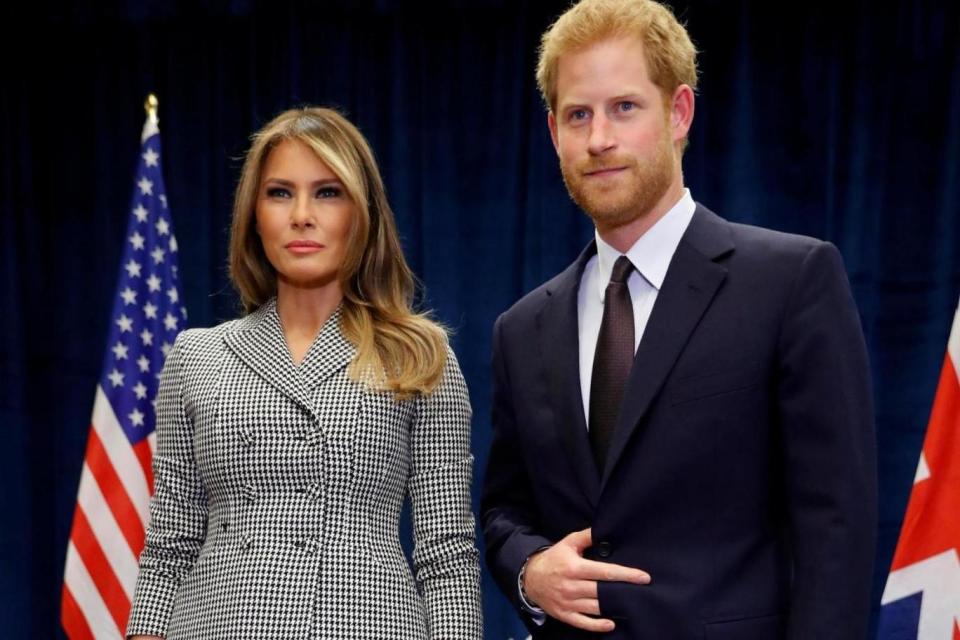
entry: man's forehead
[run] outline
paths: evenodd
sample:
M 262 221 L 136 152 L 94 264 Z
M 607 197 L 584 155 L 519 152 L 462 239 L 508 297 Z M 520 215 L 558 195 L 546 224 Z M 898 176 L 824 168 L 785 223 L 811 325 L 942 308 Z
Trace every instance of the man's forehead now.
M 606 39 L 565 54 L 558 59 L 557 76 L 557 107 L 562 108 L 564 104 L 589 102 L 633 95 L 644 96 L 649 94 L 655 87 L 650 79 L 642 45 L 638 38 Z

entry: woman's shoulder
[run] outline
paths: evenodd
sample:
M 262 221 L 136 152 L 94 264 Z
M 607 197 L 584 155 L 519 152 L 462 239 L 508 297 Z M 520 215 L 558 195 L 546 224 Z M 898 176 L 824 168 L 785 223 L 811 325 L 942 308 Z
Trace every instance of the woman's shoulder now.
M 236 329 L 242 319 L 233 319 L 208 328 L 195 328 L 187 329 L 178 334 L 174 345 L 181 357 L 186 357 L 191 360 L 198 356 L 211 355 L 220 351 L 224 344 L 224 336 Z

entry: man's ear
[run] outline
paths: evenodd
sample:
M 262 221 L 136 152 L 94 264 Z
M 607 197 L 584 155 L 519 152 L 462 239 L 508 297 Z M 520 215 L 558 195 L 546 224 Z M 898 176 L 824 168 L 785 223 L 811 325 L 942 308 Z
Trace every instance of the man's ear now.
M 670 120 L 672 131 L 672 140 L 675 142 L 686 138 L 692 125 L 695 108 L 695 103 L 694 94 L 692 88 L 685 84 L 681 84 L 675 91 L 671 100 L 671 109 Z

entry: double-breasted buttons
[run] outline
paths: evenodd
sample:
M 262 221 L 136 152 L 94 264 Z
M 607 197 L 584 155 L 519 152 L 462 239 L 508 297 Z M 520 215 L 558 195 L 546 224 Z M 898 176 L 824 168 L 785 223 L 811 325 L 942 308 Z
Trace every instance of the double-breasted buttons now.
M 319 552 L 320 548 L 320 541 L 312 537 L 299 540 L 295 543 L 295 546 L 302 551 L 304 555 L 313 556 Z
M 248 504 L 253 504 L 259 496 L 259 493 L 257 489 L 253 484 L 248 482 L 242 486 L 240 493 L 243 500 Z
M 318 482 L 315 482 L 308 485 L 303 489 L 305 493 L 313 502 L 320 503 L 323 501 L 324 493 L 322 485 Z
M 248 425 L 246 425 L 241 428 L 240 433 L 240 437 L 241 441 L 245 447 L 249 449 L 254 444 L 256 439 L 254 430 Z

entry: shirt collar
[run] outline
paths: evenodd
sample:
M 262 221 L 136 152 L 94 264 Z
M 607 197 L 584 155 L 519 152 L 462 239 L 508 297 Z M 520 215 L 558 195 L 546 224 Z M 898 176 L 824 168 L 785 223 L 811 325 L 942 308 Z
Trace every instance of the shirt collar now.
M 625 254 L 630 260 L 637 272 L 652 286 L 659 292 L 662 285 L 672 257 L 695 212 L 696 205 L 689 190 L 685 188 L 682 197 L 667 213 L 639 238 Z M 609 282 L 615 261 L 623 254 L 601 239 L 599 232 L 595 232 L 598 260 L 598 281 L 600 300 L 603 301 L 606 288 Z

